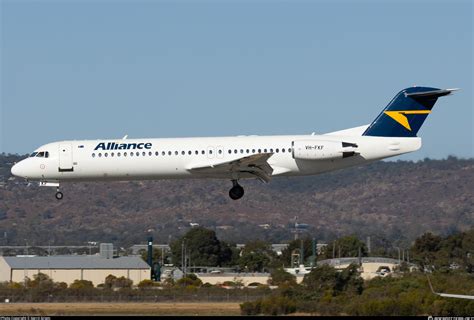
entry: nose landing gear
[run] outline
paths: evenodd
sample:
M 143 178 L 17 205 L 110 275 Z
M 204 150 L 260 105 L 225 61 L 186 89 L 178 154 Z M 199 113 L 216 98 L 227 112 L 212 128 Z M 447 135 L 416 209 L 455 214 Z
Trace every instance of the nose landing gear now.
M 55 198 L 58 200 L 62 200 L 63 198 L 63 194 L 64 193 L 60 192 L 59 184 L 59 181 L 40 181 L 39 184 L 40 187 L 56 187 L 56 191 Z
M 229 191 L 229 197 L 234 200 L 237 200 L 243 197 L 244 193 L 244 188 L 238 184 L 237 180 L 232 180 L 233 186 Z
M 55 196 L 57 200 L 62 200 L 63 198 L 63 193 L 59 191 L 59 187 L 57 187 L 57 191 L 55 195 Z

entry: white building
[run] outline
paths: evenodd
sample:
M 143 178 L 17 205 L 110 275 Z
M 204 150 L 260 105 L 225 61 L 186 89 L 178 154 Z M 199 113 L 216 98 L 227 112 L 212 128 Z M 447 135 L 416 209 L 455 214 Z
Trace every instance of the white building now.
M 86 280 L 90 281 L 96 286 L 104 282 L 108 275 L 129 278 L 135 285 L 145 279 L 150 279 L 151 267 L 139 257 L 133 256 L 110 258 L 94 255 L 70 256 L 20 256 L 14 257 L 4 256 L 0 257 L 0 282 L 8 281 L 17 282 L 23 282 L 27 276 L 32 279 L 35 274 L 42 273 L 48 275 L 54 282 L 63 282 L 70 284 L 77 280 Z

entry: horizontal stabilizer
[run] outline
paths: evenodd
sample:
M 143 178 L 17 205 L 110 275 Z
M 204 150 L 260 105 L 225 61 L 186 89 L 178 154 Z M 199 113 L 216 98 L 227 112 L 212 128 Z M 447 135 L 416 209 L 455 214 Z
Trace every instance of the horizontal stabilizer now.
M 429 91 L 421 92 L 405 93 L 405 95 L 412 98 L 421 97 L 428 97 L 437 98 L 443 96 L 448 95 L 455 91 L 459 90 L 459 88 L 454 88 L 452 89 L 442 89 Z

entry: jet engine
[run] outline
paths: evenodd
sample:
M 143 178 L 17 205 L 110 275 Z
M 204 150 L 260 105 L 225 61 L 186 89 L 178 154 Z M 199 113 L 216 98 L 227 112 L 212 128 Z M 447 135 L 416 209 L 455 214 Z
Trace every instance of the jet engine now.
M 338 141 L 310 140 L 298 140 L 292 142 L 293 148 L 293 158 L 303 160 L 329 160 L 340 159 L 350 157 L 355 155 L 358 153 L 356 151 L 358 147 L 357 144 L 348 142 Z

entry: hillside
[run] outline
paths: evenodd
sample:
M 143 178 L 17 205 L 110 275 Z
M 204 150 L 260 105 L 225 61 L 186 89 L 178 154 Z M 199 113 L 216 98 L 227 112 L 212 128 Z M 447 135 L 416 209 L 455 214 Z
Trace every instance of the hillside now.
M 167 242 L 185 231 L 191 221 L 216 230 L 221 239 L 243 243 L 251 239 L 263 239 L 275 242 L 293 239 L 289 226 L 294 217 L 298 215 L 298 222 L 310 224 L 307 234 L 318 239 L 328 240 L 337 236 L 354 233 L 364 238 L 370 235 L 375 246 L 394 242 L 406 245 L 424 232 L 430 231 L 441 234 L 449 234 L 455 231 L 468 229 L 474 225 L 474 159 L 462 160 L 451 157 L 445 160 L 382 162 L 358 168 L 353 168 L 317 176 L 300 178 L 276 178 L 269 185 L 250 180 L 241 182 L 247 193 L 239 202 L 228 199 L 229 181 L 203 180 L 64 184 L 62 188 L 65 196 L 59 203 L 54 197 L 54 189 L 27 185 L 20 179 L 11 178 L 10 165 L 22 157 L 9 155 L 0 155 L 0 231 L 1 243 L 24 245 L 26 238 L 29 245 L 52 244 L 83 244 L 87 241 L 110 241 L 122 246 L 145 242 L 148 233 L 153 234 L 157 242 Z M 259 224 L 270 224 L 268 229 L 261 228 Z

